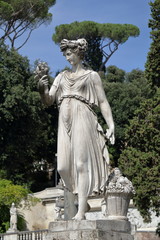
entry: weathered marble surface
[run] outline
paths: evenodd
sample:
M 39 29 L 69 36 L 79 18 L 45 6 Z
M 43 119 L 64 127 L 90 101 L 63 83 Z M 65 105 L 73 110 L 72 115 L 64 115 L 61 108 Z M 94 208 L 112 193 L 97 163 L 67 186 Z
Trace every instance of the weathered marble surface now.
M 49 232 L 46 237 L 46 240 L 76 240 L 74 239 L 81 240 L 132 240 L 135 238 L 131 235 L 131 227 L 129 222 L 127 221 L 102 220 L 82 220 L 80 221 L 69 221 L 55 222 L 51 222 L 49 226 Z
M 79 220 L 85 219 L 85 213 L 89 210 L 87 201 L 89 196 L 103 192 L 105 183 L 107 181 L 109 169 L 109 154 L 106 145 L 106 139 L 108 139 L 113 145 L 115 141 L 114 130 L 114 123 L 110 106 L 105 95 L 105 94 L 99 74 L 92 70 L 84 68 L 83 64 L 83 60 L 88 44 L 85 39 L 71 40 L 63 39 L 60 44 L 60 48 L 67 61 L 71 64 L 72 69 L 61 72 L 55 79 L 51 87 L 49 87 L 48 74 L 48 69 L 45 63 L 38 65 L 35 72 L 35 77 L 38 81 L 38 86 L 42 102 L 48 106 L 52 105 L 56 100 L 59 110 L 58 133 L 57 167 L 66 188 L 71 192 L 78 196 L 78 211 L 74 218 L 74 219 Z M 105 121 L 108 127 L 105 134 L 102 128 L 98 122 L 97 116 L 94 112 L 94 107 L 99 107 Z
M 109 219 L 116 219 L 127 220 L 127 216 L 130 200 L 133 195 L 135 192 L 134 188 L 131 181 L 128 180 L 128 178 L 124 177 L 121 172 L 119 168 L 115 168 L 109 176 L 109 178 L 107 182 L 106 189 L 105 199 L 106 201 L 106 217 Z

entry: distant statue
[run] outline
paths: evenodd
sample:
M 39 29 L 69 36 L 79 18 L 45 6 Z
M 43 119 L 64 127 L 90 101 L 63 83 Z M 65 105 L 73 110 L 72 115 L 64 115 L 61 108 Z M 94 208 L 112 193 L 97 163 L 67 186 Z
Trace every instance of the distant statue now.
M 99 74 L 92 70 L 88 70 L 83 67 L 83 59 L 88 45 L 86 39 L 70 40 L 65 39 L 61 41 L 60 48 L 67 60 L 72 65 L 72 69 L 61 72 L 55 79 L 50 89 L 49 88 L 47 69 L 47 67 L 43 76 L 45 65 L 42 74 L 40 72 L 42 67 L 41 65 L 37 66 L 37 70 L 36 77 L 39 81 L 38 86 L 42 101 L 46 105 L 52 105 L 56 99 L 59 110 L 58 143 L 58 152 L 57 157 L 58 171 L 60 174 L 66 188 L 74 194 L 78 195 L 78 211 L 76 215 L 73 219 L 78 220 L 85 219 L 85 213 L 89 210 L 87 201 L 88 196 L 102 193 L 104 190 L 105 183 L 108 177 L 109 163 L 109 154 L 105 143 L 107 137 L 113 145 L 115 140 L 114 133 L 114 124 L 112 116 L 111 109 L 107 100 L 105 94 Z M 98 106 L 108 126 L 108 128 L 105 135 L 98 121 L 93 108 Z
M 10 226 L 9 231 L 17 231 L 17 209 L 15 205 L 15 203 L 12 203 L 10 210 Z

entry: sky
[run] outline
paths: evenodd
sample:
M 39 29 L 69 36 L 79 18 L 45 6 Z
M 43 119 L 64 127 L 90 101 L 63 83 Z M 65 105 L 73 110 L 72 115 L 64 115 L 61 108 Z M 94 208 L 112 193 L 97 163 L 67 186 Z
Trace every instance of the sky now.
M 108 23 L 131 24 L 136 25 L 140 30 L 140 34 L 138 38 L 130 37 L 124 44 L 120 45 L 118 50 L 115 52 L 107 63 L 106 67 L 110 65 L 114 65 L 128 72 L 132 71 L 134 69 L 139 69 L 144 70 L 144 67 L 151 42 L 150 35 L 151 29 L 148 28 L 148 21 L 150 18 L 150 8 L 149 4 L 150 0 L 57 0 L 56 4 L 48 11 L 53 14 L 52 21 L 49 25 L 42 25 L 37 29 L 33 31 L 31 36 L 27 43 L 19 51 L 20 54 L 29 58 L 31 65 L 38 59 L 38 60 L 47 62 L 50 68 L 52 76 L 54 76 L 56 72 L 62 70 L 65 66 L 69 66 L 63 55 L 60 51 L 59 46 L 53 42 L 52 37 L 55 31 L 55 27 L 61 24 L 71 23 L 75 21 L 84 21 L 88 20 L 100 23 Z

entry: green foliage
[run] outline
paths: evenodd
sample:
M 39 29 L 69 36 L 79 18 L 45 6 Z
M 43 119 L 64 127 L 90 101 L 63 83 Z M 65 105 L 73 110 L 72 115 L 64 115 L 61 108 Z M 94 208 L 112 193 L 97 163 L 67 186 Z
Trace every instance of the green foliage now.
M 0 206 L 4 206 L 3 205 L 7 206 L 11 206 L 12 202 L 16 203 L 14 204 L 19 204 L 19 202 L 23 199 L 21 198 L 26 198 L 28 193 L 29 193 L 28 190 L 19 185 L 14 185 L 11 181 L 3 179 L 1 180 L 0 181 Z
M 0 232 L 5 232 L 9 227 L 10 214 L 9 211 L 12 203 L 14 202 L 16 204 L 17 208 L 22 200 L 22 199 L 27 200 L 27 198 L 29 191 L 25 188 L 19 185 L 14 185 L 11 181 L 4 179 L 0 179 Z M 19 216 L 18 219 L 18 228 L 19 230 L 24 229 L 24 219 L 22 222 L 22 216 Z M 22 223 L 23 221 L 23 225 Z
M 125 71 L 121 69 L 120 69 L 115 66 L 109 65 L 111 66 L 107 67 L 106 72 L 106 80 L 109 82 L 124 82 L 125 80 Z
M 99 36 L 104 39 L 110 39 L 117 42 L 122 43 L 126 42 L 130 36 L 136 37 L 139 35 L 139 31 L 138 27 L 135 26 L 130 24 L 119 24 L 103 23 L 105 24 L 97 23 L 92 21 L 88 21 L 78 22 L 77 21 L 70 24 L 64 24 L 57 26 L 55 30 L 55 34 L 53 34 L 53 41 L 56 43 L 60 43 L 60 42 L 63 38 L 72 39 L 77 39 L 83 37 L 87 38 L 88 37 L 92 36 L 94 37 Z
M 119 160 L 121 169 L 129 178 L 132 182 L 136 190 L 136 195 L 134 199 L 135 203 L 144 219 L 147 221 L 150 221 L 150 209 L 156 212 L 157 216 L 159 215 L 159 194 L 160 184 L 159 180 L 160 166 L 160 130 L 159 126 L 160 118 L 160 93 L 159 88 L 156 94 L 152 99 L 150 99 L 143 101 L 139 109 L 136 111 L 135 116 L 130 122 L 130 125 L 127 127 L 125 135 L 126 148 L 122 153 Z
M 129 24 L 115 24 L 105 23 L 103 24 L 90 21 L 77 22 L 77 21 L 70 24 L 64 24 L 57 26 L 53 35 L 53 41 L 56 43 L 60 43 L 62 39 L 66 38 L 70 40 L 81 38 L 85 38 L 89 44 L 89 48 L 86 54 L 86 59 L 85 59 L 92 68 L 97 71 L 103 71 L 106 63 L 112 55 L 118 48 L 119 45 L 125 43 L 129 37 L 137 37 L 139 34 L 139 30 L 136 26 Z M 103 50 L 107 47 L 107 51 Z
M 40 179 L 38 189 L 35 181 L 38 170 L 35 166 L 43 159 L 45 159 L 47 164 L 54 161 L 54 153 L 56 153 L 56 141 L 57 111 L 55 111 L 54 107 L 46 109 L 41 103 L 39 94 L 37 91 L 37 84 L 34 79 L 27 59 L 22 57 L 14 50 L 9 51 L 5 46 L 1 46 L 0 67 L 0 146 L 0 164 L 1 174 L 6 178 L 11 180 L 15 183 L 25 184 L 33 186 L 32 190 L 40 190 L 44 188 L 46 183 Z
M 151 221 L 150 210 L 155 211 L 157 216 L 160 214 L 159 209 L 160 201 L 159 203 L 160 185 L 159 179 L 160 165 L 160 129 L 159 125 L 160 119 L 160 91 L 159 87 L 160 69 L 160 58 L 159 54 L 160 50 L 160 2 L 156 0 L 154 2 L 150 2 L 152 19 L 149 22 L 149 27 L 152 29 L 151 36 L 152 41 L 146 64 L 145 76 L 147 80 L 146 86 L 136 83 L 134 80 L 137 74 L 142 76 L 143 73 L 133 71 L 126 76 L 126 82 L 130 82 L 143 90 L 145 96 L 147 96 L 148 88 L 150 88 L 149 99 L 142 99 L 140 107 L 136 110 L 133 118 L 128 126 L 126 126 L 124 139 L 125 147 L 119 159 L 119 166 L 123 172 L 132 182 L 136 190 L 136 194 L 134 198 L 135 203 L 145 221 L 147 222 Z M 159 228 L 157 228 L 157 234 L 159 234 Z
M 52 14 L 48 12 L 50 7 L 55 4 L 55 0 L 2 0 L 4 1 L 0 1 L 0 24 L 2 31 L 3 29 L 3 34 L 0 39 L 4 40 L 8 39 L 11 43 L 11 47 L 15 47 L 15 40 L 22 36 L 23 35 L 28 31 L 28 33 L 25 41 L 18 47 L 20 48 L 24 45 L 30 36 L 31 32 L 42 24 L 45 23 L 50 22 L 52 18 Z
M 131 72 L 127 73 L 125 77 L 126 77 L 126 82 L 133 82 L 133 81 L 141 78 L 144 77 L 144 72 L 141 70 L 137 69 L 133 69 Z
M 100 47 L 101 37 L 97 36 L 91 36 L 89 37 L 88 35 L 87 39 L 88 45 L 89 47 L 86 54 L 85 55 L 84 64 L 86 64 L 86 66 L 91 68 L 95 71 L 99 71 L 100 68 L 102 63 L 103 57 L 103 53 L 101 49 L 100 51 Z M 103 69 L 104 71 L 106 70 L 104 69 Z
M 110 147 L 110 150 L 113 156 L 114 162 L 112 162 L 112 165 L 118 165 L 118 159 L 121 152 L 125 147 L 124 131 L 125 127 L 129 124 L 129 120 L 133 118 L 135 110 L 139 108 L 141 102 L 146 98 L 150 97 L 151 92 L 150 88 L 147 83 L 147 81 L 144 77 L 144 73 L 141 71 L 136 69 L 129 73 L 126 73 L 122 70 L 114 66 L 108 66 L 106 73 L 106 77 L 102 79 L 105 92 L 108 100 L 111 107 L 115 124 L 115 128 L 116 142 L 114 146 Z M 102 120 L 100 120 L 102 125 L 106 128 L 106 126 Z M 97 114 L 100 115 L 100 113 Z
M 151 10 L 151 15 L 152 19 L 149 20 L 149 26 L 152 30 L 150 33 L 152 41 L 150 48 L 150 50 L 148 53 L 147 61 L 145 66 L 146 68 L 146 77 L 153 87 L 154 86 L 160 87 L 160 1 L 158 0 L 153 1 L 155 2 L 150 2 Z

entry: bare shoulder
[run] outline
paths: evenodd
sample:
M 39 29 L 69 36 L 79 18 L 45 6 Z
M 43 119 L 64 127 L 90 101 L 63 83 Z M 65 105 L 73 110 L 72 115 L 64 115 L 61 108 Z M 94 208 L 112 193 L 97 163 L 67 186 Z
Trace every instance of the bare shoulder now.
M 91 70 L 93 71 L 89 71 L 91 72 L 91 76 L 94 78 L 95 76 L 95 78 L 99 77 L 99 74 L 95 71 Z
M 67 70 L 63 71 L 57 74 L 59 75 L 55 76 L 58 77 L 58 78 L 62 76 L 62 75 L 68 71 L 65 71 Z
M 58 74 L 55 78 L 55 80 L 58 79 L 60 79 L 63 75 L 65 71 L 59 73 Z
M 52 86 L 56 86 L 56 88 L 59 84 L 63 75 L 63 72 L 60 72 L 55 78 L 53 82 Z
M 94 83 L 94 84 L 98 85 L 101 84 L 101 79 L 99 75 L 96 71 L 91 71 L 91 78 Z

